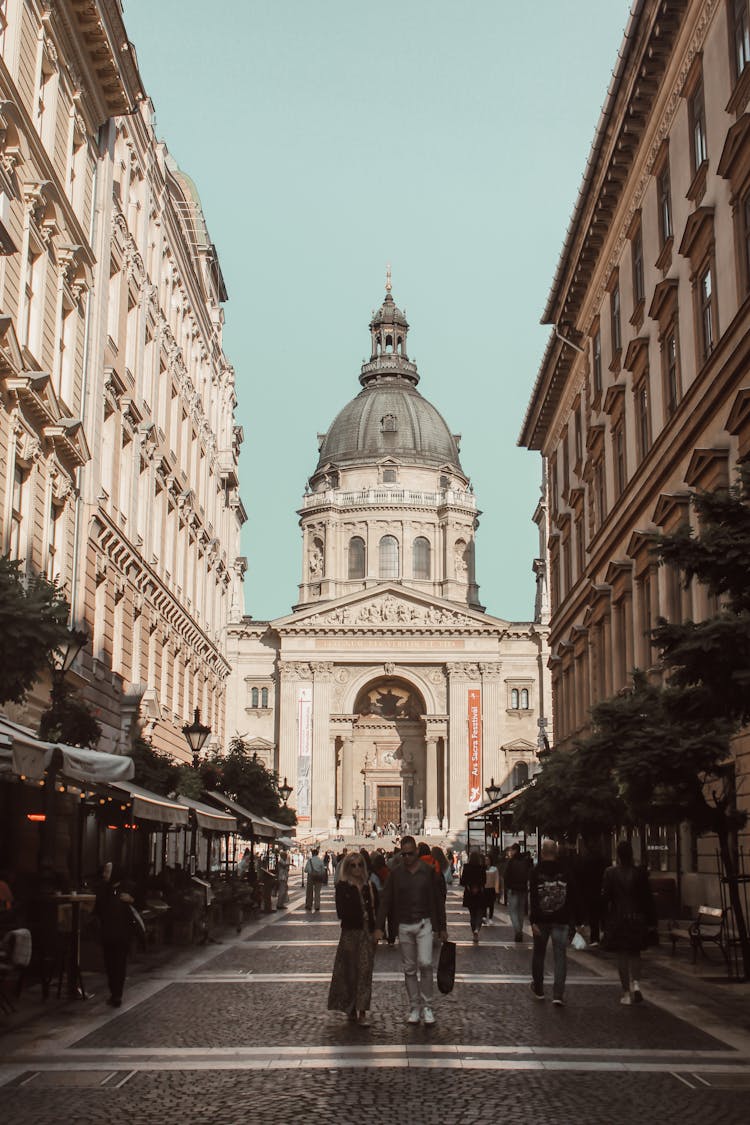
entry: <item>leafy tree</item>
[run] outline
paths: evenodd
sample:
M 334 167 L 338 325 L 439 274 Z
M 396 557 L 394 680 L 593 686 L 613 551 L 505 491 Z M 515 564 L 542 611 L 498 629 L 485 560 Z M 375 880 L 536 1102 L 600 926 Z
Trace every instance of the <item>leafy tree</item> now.
M 64 743 L 71 746 L 95 748 L 102 734 L 102 728 L 89 707 L 63 679 L 58 677 L 53 681 L 52 704 L 43 714 L 40 720 L 39 737 L 46 741 Z
M 40 575 L 24 573 L 21 561 L 0 556 L 0 670 L 0 705 L 7 702 L 22 703 L 31 687 L 49 662 L 50 658 L 68 639 L 68 623 L 70 607 L 61 587 Z
M 598 834 L 623 821 L 624 812 L 608 762 L 589 753 L 585 747 L 577 747 L 569 752 L 550 751 L 541 756 L 542 769 L 530 785 L 516 800 L 513 812 L 513 823 L 527 829 L 539 828 L 547 835 L 555 837 L 565 836 L 573 840 L 580 834 L 586 836 Z
M 697 527 L 683 526 L 675 534 L 660 537 L 656 546 L 661 561 L 680 570 L 687 587 L 694 578 L 722 603 L 718 614 L 699 622 L 670 623 L 661 618 L 652 634 L 667 678 L 667 704 L 669 718 L 680 718 L 695 738 L 716 736 L 717 748 L 713 764 L 699 775 L 705 795 L 706 822 L 696 821 L 697 828 L 716 832 L 726 884 L 743 956 L 745 977 L 750 977 L 750 938 L 740 896 L 736 830 L 747 818 L 735 808 L 734 768 L 731 759 L 731 739 L 750 723 L 750 464 L 741 465 L 735 486 L 710 492 L 692 492 L 689 498 L 698 518 Z
M 165 796 L 178 790 L 178 780 L 180 776 L 180 765 L 170 755 L 160 753 L 154 749 L 150 742 L 139 736 L 133 743 L 129 752 L 134 762 L 134 782 L 152 792 Z
M 227 754 L 215 754 L 199 768 L 206 790 L 216 789 L 235 800 L 249 810 L 291 826 L 296 823 L 296 812 L 283 805 L 278 788 L 278 780 L 275 774 L 269 771 L 255 753 L 251 754 L 243 740 L 237 736 L 231 740 Z

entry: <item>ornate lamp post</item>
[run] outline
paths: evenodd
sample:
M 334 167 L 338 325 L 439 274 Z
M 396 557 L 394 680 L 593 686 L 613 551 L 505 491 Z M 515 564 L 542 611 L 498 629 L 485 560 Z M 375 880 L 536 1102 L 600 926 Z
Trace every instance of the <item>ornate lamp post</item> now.
M 182 729 L 182 732 L 187 741 L 192 754 L 193 762 L 193 767 L 197 770 L 200 760 L 200 754 L 211 732 L 210 726 L 203 725 L 200 721 L 200 710 L 196 707 L 194 710 L 194 718 L 191 724 L 185 724 Z
M 288 784 L 287 778 L 285 775 L 283 785 L 279 786 L 279 793 L 286 808 L 288 800 L 294 788 Z
M 485 791 L 488 797 L 489 802 L 492 803 L 497 800 L 501 792 L 501 787 L 494 782 L 494 777 L 492 777 L 490 784 L 486 787 Z M 502 817 L 500 817 L 500 843 L 499 845 L 500 851 L 502 854 Z M 487 827 L 487 821 L 485 816 L 485 845 L 486 847 Z
M 200 723 L 200 710 L 196 707 L 194 711 L 194 718 L 192 723 L 183 725 L 182 732 L 186 739 L 192 754 L 193 768 L 197 770 L 200 763 L 200 754 L 211 732 L 211 728 Z M 191 829 L 190 857 L 189 864 L 191 876 L 195 873 L 197 858 L 196 848 L 197 824 L 194 809 L 191 813 L 192 824 Z

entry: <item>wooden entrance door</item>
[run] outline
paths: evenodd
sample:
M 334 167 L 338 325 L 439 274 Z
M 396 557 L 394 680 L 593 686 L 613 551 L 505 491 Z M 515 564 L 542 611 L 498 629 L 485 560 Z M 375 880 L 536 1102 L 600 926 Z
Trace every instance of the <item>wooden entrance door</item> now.
M 401 787 L 397 785 L 377 785 L 377 825 L 384 825 L 391 822 L 397 825 L 401 822 Z

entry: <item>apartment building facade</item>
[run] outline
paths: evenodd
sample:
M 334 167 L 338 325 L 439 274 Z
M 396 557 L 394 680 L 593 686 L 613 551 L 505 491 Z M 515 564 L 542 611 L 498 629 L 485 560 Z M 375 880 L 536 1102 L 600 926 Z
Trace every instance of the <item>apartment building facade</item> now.
M 238 491 L 238 455 L 243 433 L 234 423 L 235 378 L 222 346 L 224 282 L 195 185 L 177 166 L 153 130 L 152 113 L 117 0 L 47 3 L 10 0 L 0 6 L 0 458 L 1 550 L 63 583 L 72 605 L 72 622 L 91 637 L 73 669 L 82 694 L 95 709 L 104 731 L 100 749 L 124 749 L 141 729 L 159 749 L 187 757 L 181 726 L 198 706 L 217 743 L 224 738 L 224 686 L 229 672 L 222 633 L 230 616 L 241 615 L 243 561 L 239 556 L 239 532 L 244 514 Z M 48 683 L 41 681 L 16 717 L 33 724 L 48 700 Z
M 750 455 L 750 19 L 747 0 L 642 0 L 634 4 L 542 320 L 553 327 L 518 443 L 543 454 L 549 509 L 548 558 L 552 617 L 550 640 L 556 746 L 564 749 L 587 730 L 590 706 L 626 686 L 634 666 L 647 669 L 656 662 L 648 634 L 658 618 L 700 620 L 715 609 L 700 584 L 683 589 L 676 571 L 658 567 L 650 550 L 655 532 L 670 532 L 690 517 L 688 492 L 732 483 L 737 464 Z M 660 832 L 652 837 L 662 867 L 699 871 L 711 867 L 710 845 Z M 748 739 L 737 740 L 738 799 L 747 805 Z

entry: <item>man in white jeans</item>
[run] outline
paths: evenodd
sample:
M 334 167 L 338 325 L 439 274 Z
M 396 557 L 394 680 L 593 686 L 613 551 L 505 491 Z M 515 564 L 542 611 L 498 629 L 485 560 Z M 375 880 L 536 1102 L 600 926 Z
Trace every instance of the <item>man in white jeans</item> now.
M 431 865 L 421 862 L 418 855 L 416 842 L 412 836 L 403 836 L 401 842 L 402 864 L 393 868 L 385 884 L 380 900 L 377 916 L 375 941 L 382 940 L 386 917 L 391 921 L 390 933 L 398 932 L 406 988 L 410 1005 L 407 1023 L 417 1024 L 422 1020 L 426 1026 L 435 1023 L 433 1009 L 433 934 L 443 941 L 447 940 L 446 919 L 442 880 Z

